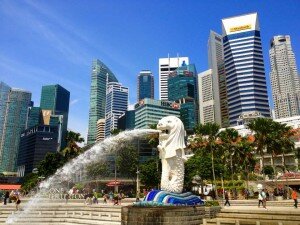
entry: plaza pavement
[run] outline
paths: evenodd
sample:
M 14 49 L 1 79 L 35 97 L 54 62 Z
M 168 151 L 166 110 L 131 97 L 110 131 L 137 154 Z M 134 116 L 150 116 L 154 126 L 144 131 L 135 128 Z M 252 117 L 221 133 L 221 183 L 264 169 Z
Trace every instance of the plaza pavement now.
M 73 224 L 86 224 L 121 225 L 121 206 L 131 205 L 135 200 L 133 197 L 132 199 L 126 198 L 121 202 L 121 205 L 114 205 L 109 201 L 107 204 L 103 203 L 103 199 L 99 199 L 99 204 L 85 205 L 84 203 L 84 199 L 70 199 L 67 204 L 61 199 L 54 199 L 52 200 L 46 199 L 42 201 L 36 206 L 31 215 L 30 215 L 21 222 L 16 224 L 22 225 L 29 224 L 40 224 L 38 225 L 48 224 L 65 225 L 71 222 Z M 238 219 L 243 220 L 243 214 L 246 219 L 258 215 L 262 215 L 266 218 L 268 217 L 272 218 L 276 215 L 283 219 L 286 219 L 290 217 L 299 217 L 300 222 L 300 209 L 294 209 L 292 200 L 274 201 L 267 201 L 267 211 L 261 205 L 260 209 L 257 205 L 258 200 L 254 199 L 252 200 L 230 200 L 231 206 L 222 207 L 222 202 L 221 200 L 222 211 L 218 216 L 222 218 L 225 215 L 231 215 L 230 219 L 240 218 Z M 5 224 L 5 220 L 9 214 L 14 213 L 18 214 L 15 209 L 15 203 L 11 203 L 5 206 L 1 204 L 0 209 L 0 224 Z M 27 198 L 22 198 L 21 210 L 29 199 Z M 235 214 L 237 217 L 233 218 Z

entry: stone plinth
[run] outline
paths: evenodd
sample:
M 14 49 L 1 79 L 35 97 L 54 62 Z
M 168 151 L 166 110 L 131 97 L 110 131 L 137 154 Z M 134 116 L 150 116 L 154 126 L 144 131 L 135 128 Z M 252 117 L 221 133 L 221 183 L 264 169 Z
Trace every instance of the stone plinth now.
M 131 206 L 127 206 L 122 208 L 122 213 L 121 217 L 122 225 L 197 225 L 201 224 L 203 219 L 205 216 L 205 206 L 173 206 L 151 207 L 143 207 Z

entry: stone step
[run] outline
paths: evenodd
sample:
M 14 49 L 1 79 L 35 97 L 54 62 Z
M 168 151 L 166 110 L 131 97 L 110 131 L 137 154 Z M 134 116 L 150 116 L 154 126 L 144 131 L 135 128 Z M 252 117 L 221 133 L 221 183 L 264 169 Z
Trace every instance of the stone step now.
M 235 214 L 229 213 L 231 214 L 224 213 L 220 213 L 219 215 L 218 213 L 218 218 L 225 218 L 232 219 L 230 218 L 237 219 L 248 219 L 265 220 L 263 219 L 269 220 L 286 221 L 286 220 L 293 221 L 299 221 L 300 223 L 300 216 L 296 215 L 285 215 L 287 214 L 282 215 L 278 214 L 280 215 L 272 214 L 273 215 L 268 214 L 262 215 L 264 214 L 257 214 L 253 213 L 245 214 L 247 213 L 239 214 Z
M 26 217 L 24 218 L 20 218 L 14 223 L 13 224 L 38 224 L 49 224 L 53 225 L 62 224 L 66 225 L 67 224 L 82 224 L 101 225 L 119 225 L 122 223 L 119 221 L 99 220 L 99 218 L 91 219 L 93 218 L 51 218 L 43 217 L 45 218 Z M 4 224 L 5 223 L 5 219 L 4 221 L 1 221 L 0 224 Z
M 235 220 L 237 219 L 230 219 L 219 218 L 215 219 L 207 219 L 209 220 L 204 219 L 202 223 L 202 225 L 300 225 L 300 222 L 290 221 L 283 221 L 265 220 L 247 219 L 241 219 Z
M 281 210 L 272 208 L 272 210 L 264 210 L 263 208 L 251 210 L 239 209 L 221 209 L 221 210 L 220 214 L 224 213 L 225 214 L 244 214 L 242 213 L 248 214 L 265 215 L 263 214 L 272 215 L 296 215 L 300 216 L 300 210 L 290 207 L 290 210 Z

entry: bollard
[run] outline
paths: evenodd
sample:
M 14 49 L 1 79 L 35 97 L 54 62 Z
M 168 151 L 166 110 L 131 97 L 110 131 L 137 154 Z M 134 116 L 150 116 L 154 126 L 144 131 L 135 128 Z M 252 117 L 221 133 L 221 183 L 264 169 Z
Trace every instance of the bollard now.
M 207 220 L 205 219 L 203 219 L 203 225 L 207 225 Z

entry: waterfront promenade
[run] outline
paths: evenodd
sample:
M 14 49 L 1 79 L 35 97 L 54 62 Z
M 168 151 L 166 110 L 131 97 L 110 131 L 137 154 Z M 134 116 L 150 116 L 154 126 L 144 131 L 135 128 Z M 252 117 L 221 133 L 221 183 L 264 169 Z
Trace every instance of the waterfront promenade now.
M 26 215 L 22 216 L 21 220 L 15 224 L 24 225 L 28 224 L 44 225 L 48 224 L 49 225 L 92 224 L 99 225 L 121 225 L 121 206 L 131 205 L 135 199 L 124 199 L 120 205 L 114 205 L 110 202 L 104 204 L 102 199 L 99 199 L 99 204 L 85 205 L 83 199 L 71 199 L 67 204 L 63 201 L 65 200 L 56 199 L 52 200 L 43 201 L 37 205 Z M 258 208 L 256 200 L 231 200 L 231 207 L 223 207 L 217 218 L 206 218 L 202 224 L 213 225 L 241 224 L 269 225 L 267 224 L 286 225 L 295 225 L 300 224 L 300 209 L 294 209 L 292 200 L 274 201 L 267 201 L 267 211 L 263 208 Z M 22 199 L 21 212 L 16 212 L 14 203 L 11 203 L 5 206 L 1 204 L 0 211 L 0 224 L 5 224 L 6 218 L 12 213 L 17 214 L 22 212 L 24 206 L 28 199 Z

